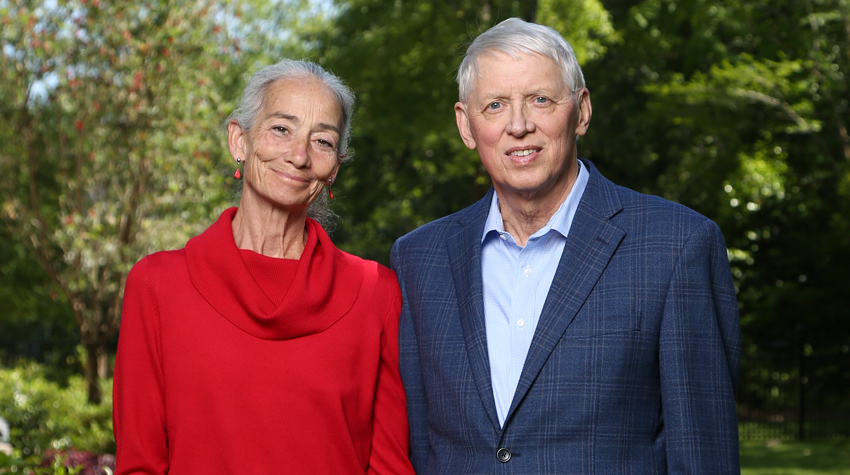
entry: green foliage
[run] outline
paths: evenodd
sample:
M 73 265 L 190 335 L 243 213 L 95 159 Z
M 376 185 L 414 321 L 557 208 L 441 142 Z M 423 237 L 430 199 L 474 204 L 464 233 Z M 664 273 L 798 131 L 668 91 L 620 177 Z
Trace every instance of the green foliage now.
M 621 38 L 611 22 L 611 16 L 599 0 L 540 0 L 535 22 L 549 26 L 558 31 L 571 45 L 580 65 L 598 59 L 605 55 L 609 45 L 618 42 Z
M 741 441 L 741 475 L 850 475 L 850 467 L 847 462 L 850 458 L 850 440 L 783 441 L 774 440 L 768 441 Z
M 26 464 L 38 464 L 47 450 L 59 450 L 71 447 L 96 453 L 115 453 L 112 431 L 112 411 L 111 398 L 101 405 L 87 405 L 87 388 L 84 379 L 79 376 L 70 378 L 67 386 L 61 386 L 46 379 L 44 367 L 33 362 L 10 368 L 0 367 L 0 414 L 9 422 L 11 429 L 11 440 L 16 456 L 22 458 Z M 104 392 L 111 393 L 111 380 L 104 380 L 101 387 Z
M 80 473 L 85 467 L 82 465 L 70 468 L 66 467 L 63 463 L 64 459 L 63 457 L 57 457 L 48 465 L 44 467 L 40 466 L 34 467 L 31 473 L 38 475 L 74 475 Z
M 37 358 L 50 364 L 50 368 L 60 377 L 80 371 L 79 361 L 72 357 L 75 346 L 79 344 L 79 333 L 66 299 L 60 288 L 51 281 L 22 243 L 16 241 L 10 232 L 5 232 L 0 225 L 0 255 L 0 299 L 3 303 L 3 314 L 0 318 L 0 361 L 9 361 L 18 356 Z

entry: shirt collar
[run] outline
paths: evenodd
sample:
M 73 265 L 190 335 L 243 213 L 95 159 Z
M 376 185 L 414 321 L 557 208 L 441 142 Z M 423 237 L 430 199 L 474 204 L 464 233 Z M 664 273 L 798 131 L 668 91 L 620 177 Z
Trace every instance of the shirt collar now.
M 589 172 L 586 166 L 582 166 L 581 161 L 577 160 L 579 168 L 578 176 L 568 196 L 544 227 L 533 234 L 530 238 L 542 236 L 552 230 L 559 232 L 563 237 L 567 236 L 580 200 L 586 188 L 589 177 Z M 482 244 L 490 232 L 495 232 L 499 234 L 505 233 L 502 216 L 499 210 L 498 194 L 494 191 L 488 215 L 481 238 Z

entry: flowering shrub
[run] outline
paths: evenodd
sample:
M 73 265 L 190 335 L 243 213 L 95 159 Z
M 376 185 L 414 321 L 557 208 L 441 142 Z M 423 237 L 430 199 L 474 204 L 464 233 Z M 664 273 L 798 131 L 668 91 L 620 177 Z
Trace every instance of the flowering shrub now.
M 51 450 L 46 452 L 44 460 L 40 465 L 42 467 L 48 467 L 58 470 L 60 466 L 74 471 L 68 473 L 74 473 L 78 475 L 113 475 L 115 468 L 115 456 L 108 454 L 94 454 L 89 452 L 69 450 L 65 451 L 55 451 Z
M 115 452 L 111 414 L 112 410 L 111 397 L 106 397 L 103 404 L 95 406 L 88 404 L 84 379 L 80 376 L 72 376 L 65 387 L 47 379 L 41 365 L 29 362 L 9 368 L 0 366 L 0 415 L 10 424 L 13 452 L 11 458 L 0 453 L 0 474 L 9 473 L 61 474 L 76 473 L 66 469 L 65 461 L 75 463 L 93 454 L 110 454 Z M 102 388 L 105 394 L 111 394 L 111 380 L 107 380 Z M 87 472 L 89 465 L 84 464 L 81 474 L 101 474 L 97 471 Z

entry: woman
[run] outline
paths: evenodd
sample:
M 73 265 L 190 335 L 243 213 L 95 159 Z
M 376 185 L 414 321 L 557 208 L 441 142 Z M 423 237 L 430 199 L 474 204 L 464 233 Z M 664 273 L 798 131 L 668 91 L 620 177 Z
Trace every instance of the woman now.
M 351 256 L 335 248 L 319 223 L 308 217 L 308 211 L 334 180 L 348 143 L 354 96 L 336 77 L 310 62 L 286 60 L 257 72 L 249 81 L 239 107 L 227 121 L 228 143 L 233 160 L 243 164 L 244 185 L 239 207 L 226 210 L 212 226 L 180 250 L 155 253 L 138 262 L 127 278 L 114 382 L 114 428 L 117 447 L 117 472 L 154 474 L 411 473 L 404 394 L 398 371 L 398 322 L 401 295 L 393 273 L 378 264 Z

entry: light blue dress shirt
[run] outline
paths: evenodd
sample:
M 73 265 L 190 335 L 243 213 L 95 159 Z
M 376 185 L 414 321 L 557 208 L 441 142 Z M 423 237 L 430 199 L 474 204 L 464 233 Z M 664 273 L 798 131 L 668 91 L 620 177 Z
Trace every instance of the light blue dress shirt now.
M 512 235 L 505 231 L 499 205 L 498 196 L 494 192 L 482 239 L 481 257 L 485 322 L 492 385 L 500 424 L 504 425 L 541 312 L 560 260 L 572 222 L 589 177 L 589 171 L 579 163 L 579 174 L 567 198 L 544 227 L 533 234 L 528 240 L 525 247 L 520 247 Z

